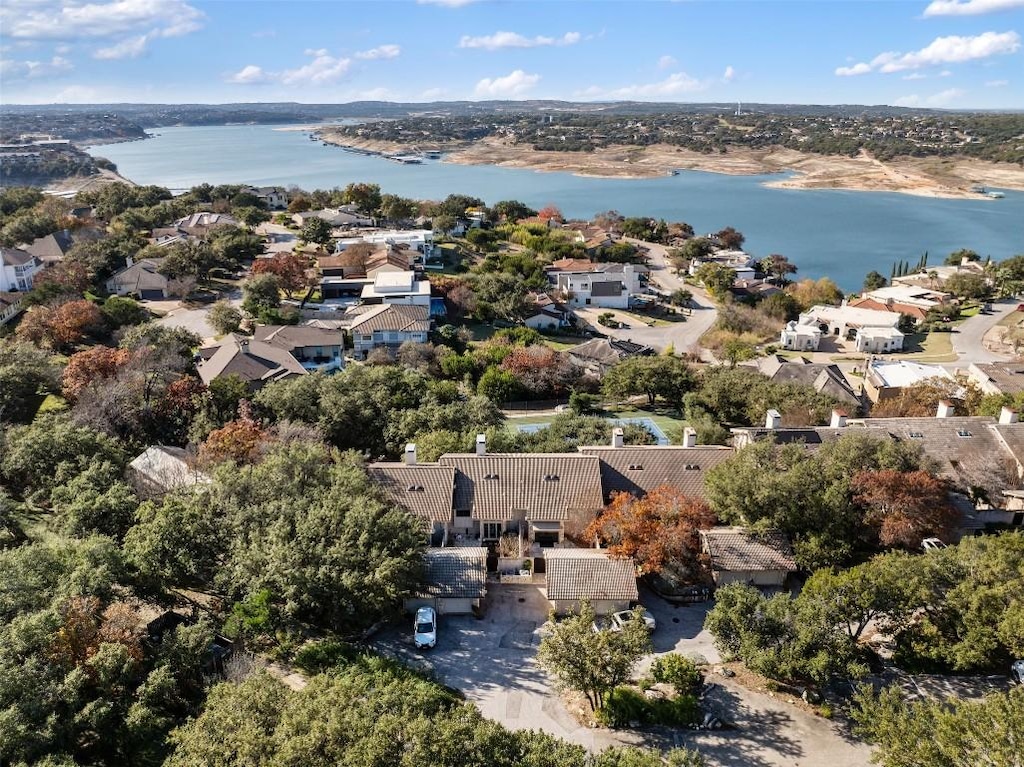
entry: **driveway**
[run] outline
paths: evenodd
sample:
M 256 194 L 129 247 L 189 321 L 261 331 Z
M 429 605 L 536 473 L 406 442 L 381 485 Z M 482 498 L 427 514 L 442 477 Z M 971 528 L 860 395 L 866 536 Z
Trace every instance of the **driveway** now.
M 155 321 L 155 324 L 167 327 L 181 327 L 199 335 L 204 342 L 214 342 L 218 333 L 208 324 L 207 317 L 213 303 L 193 308 L 183 306 L 179 301 L 176 308 L 172 308 L 162 317 Z M 233 290 L 224 298 L 236 307 L 241 305 L 241 290 Z M 167 302 L 160 302 L 160 308 L 165 310 Z M 150 302 L 142 302 L 149 307 Z
M 993 303 L 993 312 L 986 314 L 978 314 L 967 319 L 959 325 L 951 335 L 952 346 L 958 357 L 957 365 L 961 366 L 976 363 L 1002 362 L 1008 360 L 1010 356 L 997 354 L 986 349 L 982 340 L 986 332 L 1009 314 L 1015 311 L 1020 302 L 1017 300 L 1005 299 Z
M 546 619 L 549 606 L 538 587 L 491 583 L 485 617 L 480 620 L 466 616 L 440 616 L 437 648 L 421 653 L 412 648 L 410 625 L 386 631 L 374 642 L 378 650 L 432 674 L 442 683 L 458 689 L 488 717 L 511 729 L 539 729 L 597 752 L 612 745 L 643 745 L 663 749 L 684 745 L 701 750 L 716 767 L 806 766 L 859 767 L 868 763 L 868 747 L 846 741 L 839 727 L 768 695 L 748 690 L 714 674 L 709 680 L 719 684 L 708 696 L 708 705 L 737 729 L 713 732 L 657 729 L 641 731 L 624 731 L 581 727 L 569 713 L 535 660 L 539 638 L 535 631 Z M 643 659 L 637 668 L 645 670 L 657 654 L 672 651 L 703 658 L 713 664 L 721 660 L 702 624 L 710 605 L 673 606 L 650 593 L 641 594 L 645 605 L 655 616 L 659 625 L 652 638 L 655 654 Z

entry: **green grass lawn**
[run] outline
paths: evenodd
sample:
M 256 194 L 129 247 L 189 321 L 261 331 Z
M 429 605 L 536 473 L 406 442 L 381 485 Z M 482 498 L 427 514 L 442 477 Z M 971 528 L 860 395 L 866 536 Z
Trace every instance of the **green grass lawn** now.
M 897 359 L 906 359 L 921 362 L 945 362 L 956 361 L 957 357 L 952 348 L 951 333 L 933 332 L 926 334 L 913 334 L 906 337 L 904 348 L 908 351 L 904 353 L 891 355 Z
M 585 337 L 563 336 L 549 335 L 543 336 L 543 343 L 557 351 L 563 351 L 591 339 Z

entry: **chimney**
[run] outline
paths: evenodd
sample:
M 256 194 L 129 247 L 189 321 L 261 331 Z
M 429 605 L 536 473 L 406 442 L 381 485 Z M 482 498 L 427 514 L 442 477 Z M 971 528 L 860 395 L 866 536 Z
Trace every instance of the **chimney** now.
M 134 265 L 134 261 L 133 257 L 129 256 L 125 258 L 126 264 L 126 268 L 130 268 Z
M 955 408 L 952 402 L 945 400 L 941 400 L 938 404 L 936 415 L 937 418 L 948 418 L 953 416 L 955 412 Z
M 779 428 L 781 424 L 781 415 L 776 409 L 769 409 L 766 414 L 765 428 L 774 430 Z
M 611 446 L 614 448 L 622 448 L 624 445 L 624 430 L 620 427 L 616 427 L 612 429 L 612 435 Z
M 683 431 L 683 446 L 689 448 L 697 447 L 697 431 L 691 427 L 685 427 Z
M 417 456 L 415 443 L 408 443 L 405 448 L 405 461 L 406 465 L 412 466 L 417 464 Z
M 478 434 L 476 437 L 476 456 L 482 456 L 486 455 L 486 438 L 485 434 Z
M 847 414 L 845 411 L 838 409 L 833 409 L 831 415 L 830 428 L 844 428 L 847 423 Z
M 1002 406 L 999 418 L 999 424 L 1004 425 L 1014 424 L 1018 422 L 1018 415 L 1016 411 L 1006 406 Z

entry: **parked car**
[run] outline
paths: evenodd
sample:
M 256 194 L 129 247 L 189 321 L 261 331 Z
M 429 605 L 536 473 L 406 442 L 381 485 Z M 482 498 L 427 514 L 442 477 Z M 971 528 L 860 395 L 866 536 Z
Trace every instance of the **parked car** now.
M 1011 666 L 1011 680 L 1019 684 L 1024 684 L 1024 660 L 1015 660 Z
M 628 623 L 637 619 L 637 613 L 632 610 L 627 610 L 612 614 L 611 618 L 612 630 L 619 631 Z M 638 616 L 642 619 L 647 630 L 652 632 L 657 628 L 656 619 L 650 611 L 644 609 L 642 615 Z
M 428 607 L 421 607 L 416 612 L 414 622 L 414 644 L 417 649 L 421 649 L 432 648 L 436 646 L 437 636 L 437 618 L 434 608 Z

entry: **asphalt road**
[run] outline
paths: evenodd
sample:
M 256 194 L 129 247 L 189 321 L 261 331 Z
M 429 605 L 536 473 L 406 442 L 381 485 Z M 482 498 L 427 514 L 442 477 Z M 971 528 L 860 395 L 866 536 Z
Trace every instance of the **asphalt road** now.
M 1007 299 L 993 303 L 993 312 L 985 314 L 979 314 L 969 318 L 959 325 L 951 335 L 952 346 L 958 357 L 957 366 L 963 366 L 973 363 L 999 362 L 1009 360 L 1009 356 L 996 354 L 986 349 L 982 342 L 985 333 L 1006 316 L 1014 311 L 1020 302 L 1015 299 Z

